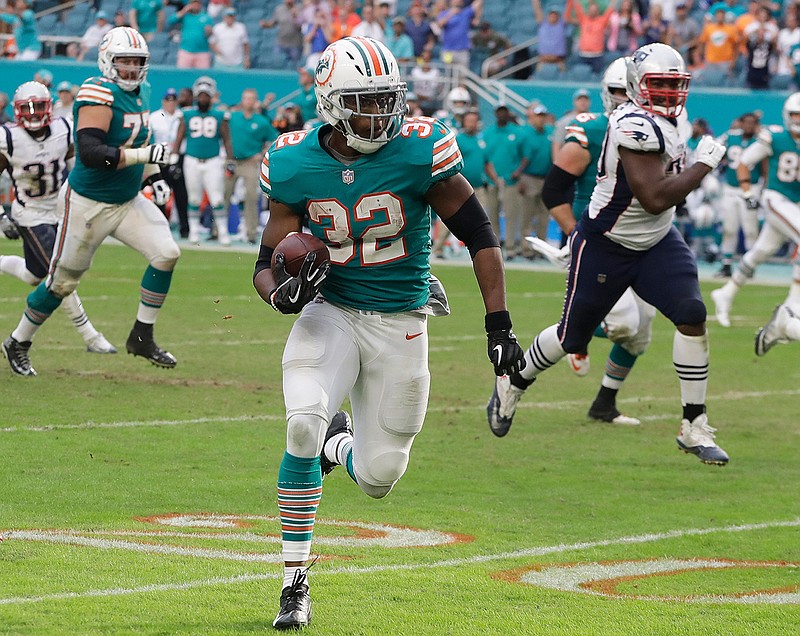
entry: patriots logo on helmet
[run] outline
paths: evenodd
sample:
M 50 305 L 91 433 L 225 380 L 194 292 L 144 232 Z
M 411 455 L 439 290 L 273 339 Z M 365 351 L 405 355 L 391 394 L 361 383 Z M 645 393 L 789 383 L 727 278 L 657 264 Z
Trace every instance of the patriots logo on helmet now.
M 642 49 L 637 49 L 632 56 L 633 63 L 639 64 L 645 60 L 649 56 L 649 52 Z

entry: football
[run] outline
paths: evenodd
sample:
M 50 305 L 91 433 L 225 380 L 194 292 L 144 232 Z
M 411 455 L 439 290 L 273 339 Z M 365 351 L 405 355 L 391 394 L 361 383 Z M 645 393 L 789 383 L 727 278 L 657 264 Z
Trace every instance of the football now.
M 274 251 L 271 264 L 273 271 L 275 267 L 275 255 L 282 252 L 285 257 L 285 269 L 292 276 L 297 276 L 308 253 L 312 252 L 316 253 L 316 259 L 313 266 L 318 268 L 321 264 L 330 261 L 330 255 L 327 247 L 319 238 L 307 233 L 292 232 L 279 242 Z

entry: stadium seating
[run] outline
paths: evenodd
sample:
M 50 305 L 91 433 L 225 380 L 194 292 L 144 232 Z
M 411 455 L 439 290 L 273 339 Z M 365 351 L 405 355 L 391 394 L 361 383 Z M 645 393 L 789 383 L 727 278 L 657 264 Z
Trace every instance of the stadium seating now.
M 539 63 L 537 65 L 533 75 L 533 79 L 541 81 L 556 81 L 562 79 L 562 75 L 559 66 L 555 64 Z

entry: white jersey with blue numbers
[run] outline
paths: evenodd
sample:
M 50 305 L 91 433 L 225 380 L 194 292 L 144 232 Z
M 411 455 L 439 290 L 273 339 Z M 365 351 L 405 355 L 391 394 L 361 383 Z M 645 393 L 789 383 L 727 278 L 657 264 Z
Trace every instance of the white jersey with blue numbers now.
M 633 194 L 626 179 L 619 155 L 620 146 L 638 152 L 658 153 L 667 174 L 676 174 L 682 171 L 687 147 L 680 134 L 676 120 L 651 114 L 630 102 L 617 108 L 609 117 L 609 123 L 598 164 L 597 184 L 594 189 L 588 208 L 581 221 L 582 227 L 589 233 L 603 234 L 611 240 L 629 249 L 639 251 L 647 250 L 664 238 L 672 226 L 674 207 L 656 215 L 647 212 Z
M 62 184 L 66 165 L 66 158 L 72 142 L 72 128 L 66 119 L 60 117 L 52 119 L 45 135 L 40 138 L 35 138 L 24 128 L 13 123 L 4 124 L 0 133 L 0 154 L 8 160 L 10 174 L 15 190 L 15 199 L 12 205 L 12 215 L 18 224 L 24 227 L 31 227 L 44 224 L 57 224 L 60 220 L 56 210 L 57 196 Z

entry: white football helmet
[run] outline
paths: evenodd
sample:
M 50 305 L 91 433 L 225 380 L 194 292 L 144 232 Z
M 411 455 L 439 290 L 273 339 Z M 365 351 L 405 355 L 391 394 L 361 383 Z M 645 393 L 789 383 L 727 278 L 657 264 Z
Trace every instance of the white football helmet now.
M 612 62 L 607 68 L 604 73 L 601 82 L 601 100 L 604 106 L 605 113 L 609 114 L 618 106 L 628 101 L 627 94 L 612 94 L 609 89 L 620 89 L 626 92 L 627 84 L 627 57 L 620 57 Z
M 785 128 L 793 134 L 800 135 L 800 118 L 794 120 L 793 115 L 800 115 L 800 92 L 796 92 L 789 96 L 784 103 L 782 111 L 783 120 Z
M 406 111 L 407 84 L 401 80 L 398 65 L 394 56 L 384 44 L 368 37 L 346 37 L 330 44 L 319 59 L 315 71 L 315 91 L 319 116 L 343 134 L 349 146 L 361 153 L 369 154 L 375 152 L 399 134 Z M 354 119 L 362 119 L 369 122 L 369 133 L 362 129 L 360 135 L 353 127 Z
M 13 109 L 16 123 L 30 131 L 38 131 L 49 125 L 52 111 L 52 99 L 49 91 L 45 85 L 34 81 L 28 81 L 18 87 L 13 97 Z
M 469 110 L 472 100 L 469 92 L 466 88 L 459 86 L 449 91 L 445 99 L 444 104 L 445 109 L 450 113 L 454 115 L 463 115 Z
M 114 82 L 125 91 L 133 91 L 145 81 L 148 72 L 150 55 L 147 43 L 141 34 L 136 30 L 130 27 L 117 27 L 110 30 L 103 38 L 99 46 L 98 61 L 98 66 L 103 76 Z M 126 74 L 135 68 L 129 66 L 121 66 L 116 62 L 117 58 L 133 58 L 131 57 L 142 58 L 141 66 L 135 67 L 136 72 L 136 77 L 121 77 L 120 69 Z
M 203 92 L 213 98 L 217 95 L 217 85 L 214 79 L 208 76 L 201 76 L 195 80 L 192 86 L 192 93 L 195 99 Z
M 650 112 L 668 117 L 675 117 L 681 113 L 686 102 L 691 75 L 687 71 L 684 60 L 676 50 L 666 44 L 654 43 L 639 47 L 627 60 L 627 92 L 630 99 L 640 107 Z

